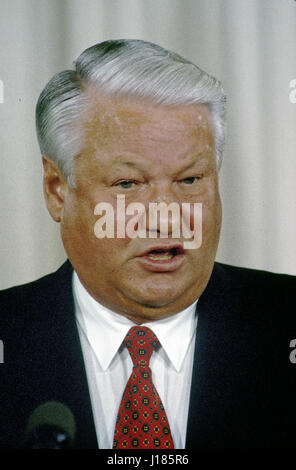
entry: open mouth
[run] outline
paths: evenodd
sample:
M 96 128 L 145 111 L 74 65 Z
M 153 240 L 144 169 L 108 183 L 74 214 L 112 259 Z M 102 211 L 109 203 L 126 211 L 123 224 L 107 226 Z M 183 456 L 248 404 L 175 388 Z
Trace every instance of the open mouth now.
M 185 254 L 182 243 L 177 243 L 170 246 L 170 244 L 165 244 L 152 247 L 142 254 L 139 258 L 143 264 L 142 266 L 150 271 L 157 272 L 163 272 L 174 271 L 178 269 L 184 262 L 185 257 L 183 255 Z
M 173 258 L 178 255 L 178 251 L 177 248 L 173 248 L 169 250 L 152 250 L 145 254 L 145 256 L 152 260 L 159 261 L 165 260 L 169 260 Z

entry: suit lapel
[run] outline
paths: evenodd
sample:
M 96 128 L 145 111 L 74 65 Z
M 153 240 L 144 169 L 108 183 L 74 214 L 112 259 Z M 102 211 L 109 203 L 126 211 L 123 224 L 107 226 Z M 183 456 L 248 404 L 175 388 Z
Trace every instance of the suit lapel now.
M 235 276 L 224 266 L 216 263 L 209 283 L 197 305 L 198 320 L 187 431 L 186 448 L 241 448 L 245 446 L 263 447 L 267 445 L 272 427 L 265 424 L 270 420 L 268 383 L 272 375 L 268 359 L 269 344 L 266 337 L 266 321 L 262 313 L 262 308 L 256 297 L 248 295 L 251 288 L 239 276 Z
M 63 387 L 63 392 L 77 420 L 77 426 L 76 447 L 85 448 L 97 448 L 97 442 L 90 398 L 85 367 L 79 336 L 76 323 L 74 319 L 74 305 L 72 291 L 72 282 L 67 284 L 70 288 L 66 295 L 65 307 L 70 314 L 66 319 L 67 324 L 63 323 L 64 331 L 69 332 L 67 335 L 67 355 L 69 364 L 65 363 L 65 377 L 67 377 L 67 387 Z M 64 346 L 61 344 L 63 352 L 65 350 Z M 72 281 L 72 269 L 70 269 L 71 276 Z M 64 314 L 64 306 L 62 309 Z
M 211 340 L 214 334 L 213 327 L 215 323 L 212 310 L 215 303 L 211 295 L 215 295 L 215 290 L 208 285 L 206 290 L 199 300 L 197 307 L 198 322 L 196 334 L 193 368 L 189 409 L 186 442 L 186 448 L 203 448 L 207 441 L 210 430 L 208 418 L 209 416 L 209 408 L 211 400 L 211 386 L 214 376 L 214 363 L 211 362 L 216 341 Z M 215 273 L 213 272 L 211 279 L 212 284 Z
M 248 331 L 244 325 L 244 334 L 241 335 L 240 320 L 244 315 L 244 306 L 236 303 L 241 295 L 236 296 L 235 290 L 222 265 L 216 263 L 210 280 L 197 305 L 198 323 L 197 328 L 188 422 L 186 448 L 221 448 L 239 445 L 249 439 L 251 416 L 253 411 L 252 407 L 256 399 L 256 389 L 254 385 L 254 396 L 248 391 L 252 389 L 252 385 L 248 382 L 256 362 L 252 362 L 253 356 L 249 352 L 254 342 L 253 328 Z
M 46 331 L 38 346 L 38 357 L 36 372 L 38 376 L 37 382 L 38 386 L 36 391 L 39 403 L 54 400 L 62 403 L 69 407 L 75 418 L 77 431 L 75 444 L 77 448 L 97 448 L 97 442 L 84 362 L 77 328 L 75 320 L 72 290 L 72 275 L 73 269 L 68 260 L 53 276 L 53 281 L 48 284 L 43 296 L 43 305 L 39 305 L 42 315 L 43 328 L 39 331 Z M 40 371 L 42 367 L 46 369 L 43 377 L 40 378 Z M 31 376 L 36 379 L 36 375 L 32 371 Z M 46 321 L 46 328 L 43 327 Z

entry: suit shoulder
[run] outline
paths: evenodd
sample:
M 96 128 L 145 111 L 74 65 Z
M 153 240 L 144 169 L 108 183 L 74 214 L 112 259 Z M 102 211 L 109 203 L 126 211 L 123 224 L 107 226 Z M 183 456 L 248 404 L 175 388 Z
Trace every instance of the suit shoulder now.
M 296 318 L 293 314 L 294 310 L 294 301 L 296 286 L 296 276 L 286 274 L 282 274 L 261 270 L 233 266 L 220 263 L 216 263 L 209 284 L 209 290 L 226 303 L 230 302 L 242 308 L 247 305 L 250 312 L 259 310 L 268 316 L 271 312 L 277 319 L 280 312 L 294 324 L 296 322 Z
M 13 322 L 17 321 L 19 317 L 23 318 L 26 313 L 32 311 L 32 308 L 37 309 L 48 302 L 48 299 L 58 294 L 58 290 L 62 288 L 63 281 L 69 281 L 72 272 L 72 268 L 69 262 L 66 262 L 55 272 L 44 276 L 34 281 L 21 285 L 16 286 L 0 291 L 0 323 L 3 324 L 3 322 L 8 321 L 11 327 Z
M 257 286 L 261 288 L 265 286 L 268 288 L 272 286 L 276 286 L 279 288 L 284 290 L 295 289 L 296 285 L 296 276 L 282 273 L 275 273 L 270 271 L 251 268 L 240 267 L 216 262 L 215 265 L 215 270 L 218 274 L 221 277 L 233 285 L 235 284 L 243 286 Z
M 255 329 L 260 329 L 263 331 L 272 331 L 279 335 L 281 330 L 283 335 L 290 337 L 292 331 L 296 331 L 295 302 L 296 280 L 295 276 L 248 268 L 237 267 L 220 263 L 216 263 L 210 280 L 205 292 L 204 299 L 212 304 L 213 315 L 221 315 L 222 311 L 224 317 L 232 318 L 234 322 L 238 322 L 241 328 L 253 325 Z

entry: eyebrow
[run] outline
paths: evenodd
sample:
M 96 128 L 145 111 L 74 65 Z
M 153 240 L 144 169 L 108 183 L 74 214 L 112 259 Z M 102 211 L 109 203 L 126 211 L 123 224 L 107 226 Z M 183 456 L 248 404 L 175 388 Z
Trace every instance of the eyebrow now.
M 141 164 L 139 164 L 136 162 L 134 162 L 126 160 L 120 160 L 113 161 L 112 166 L 118 165 L 116 166 L 127 166 L 138 169 L 142 169 L 141 166 Z
M 180 168 L 180 172 L 186 171 L 186 170 L 191 168 L 195 166 L 197 163 L 201 163 L 199 162 L 204 158 L 196 159 L 199 157 L 204 157 L 208 154 L 205 152 L 200 152 L 199 154 L 195 155 L 187 165 L 181 169 Z
M 112 166 L 127 166 L 141 171 L 145 171 L 145 168 L 142 166 L 141 162 L 137 162 L 131 161 L 124 159 L 120 157 L 114 161 L 111 165 Z M 191 168 L 200 161 L 198 158 L 207 156 L 210 153 L 208 149 L 204 151 L 201 151 L 193 156 L 186 166 L 182 168 L 181 168 L 177 171 L 178 173 L 184 171 Z

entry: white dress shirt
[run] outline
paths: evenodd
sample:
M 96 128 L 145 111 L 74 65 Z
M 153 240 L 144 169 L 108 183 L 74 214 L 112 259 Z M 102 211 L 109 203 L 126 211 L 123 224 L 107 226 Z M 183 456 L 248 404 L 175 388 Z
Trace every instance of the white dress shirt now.
M 124 389 L 133 368 L 133 364 L 128 350 L 122 343 L 129 329 L 135 325 L 131 320 L 110 310 L 93 299 L 80 282 L 78 275 L 74 271 L 73 278 L 73 288 L 76 318 L 85 364 L 94 420 L 99 449 L 112 449 L 116 418 Z M 183 311 L 163 319 L 143 324 L 151 329 L 159 339 L 161 347 L 153 352 L 150 362 L 150 367 L 152 371 L 152 379 L 164 406 L 170 426 L 175 449 L 185 449 L 187 423 L 194 351 L 196 326 L 197 326 L 196 301 Z

